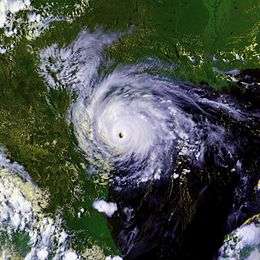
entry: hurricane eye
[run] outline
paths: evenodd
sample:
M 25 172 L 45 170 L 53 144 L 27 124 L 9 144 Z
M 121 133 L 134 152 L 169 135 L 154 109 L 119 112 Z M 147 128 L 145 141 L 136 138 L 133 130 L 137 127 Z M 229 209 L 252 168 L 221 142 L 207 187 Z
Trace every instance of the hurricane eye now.
M 119 138 L 123 138 L 123 133 L 121 132 L 119 132 L 119 136 L 118 134 Z

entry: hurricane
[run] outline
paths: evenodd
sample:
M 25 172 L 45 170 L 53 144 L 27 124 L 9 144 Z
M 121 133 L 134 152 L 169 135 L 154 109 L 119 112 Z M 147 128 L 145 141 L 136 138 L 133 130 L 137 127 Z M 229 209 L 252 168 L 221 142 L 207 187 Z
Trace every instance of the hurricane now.
M 205 85 L 196 86 L 190 83 L 168 76 L 164 69 L 176 66 L 150 57 L 135 64 L 118 64 L 109 58 L 105 50 L 123 36 L 119 33 L 106 33 L 100 29 L 94 32 L 86 30 L 81 32 L 77 39 L 65 48 L 55 44 L 41 51 L 39 72 L 47 83 L 49 88 L 65 88 L 76 95 L 68 111 L 67 121 L 72 124 L 79 148 L 88 160 L 105 161 L 112 172 L 111 196 L 119 205 L 118 216 L 121 224 L 116 235 L 117 239 L 126 259 L 139 259 L 140 255 L 148 256 L 150 251 L 160 247 L 160 239 L 164 241 L 162 249 L 156 251 L 167 255 L 172 250 L 165 250 L 165 245 L 171 244 L 185 228 L 193 223 L 198 224 L 193 218 L 200 210 L 200 202 L 212 196 L 212 203 L 223 203 L 225 217 L 215 224 L 219 227 L 228 222 L 227 216 L 231 216 L 232 222 L 243 205 L 247 205 L 248 199 L 253 194 L 258 174 L 256 169 L 257 147 L 259 136 L 255 130 L 259 123 L 259 109 L 245 104 L 236 97 L 226 93 L 220 93 Z M 190 199 L 183 207 L 181 200 L 181 193 L 187 191 Z M 220 192 L 227 198 L 219 201 L 211 194 Z M 222 178 L 229 180 L 228 185 L 220 184 Z M 143 201 L 141 206 L 136 205 L 137 198 Z M 220 189 L 212 191 L 212 183 Z M 184 217 L 178 208 L 185 209 Z M 188 244 L 184 237 L 181 243 Z M 251 150 L 251 158 L 246 158 Z M 187 210 L 191 216 L 186 216 Z

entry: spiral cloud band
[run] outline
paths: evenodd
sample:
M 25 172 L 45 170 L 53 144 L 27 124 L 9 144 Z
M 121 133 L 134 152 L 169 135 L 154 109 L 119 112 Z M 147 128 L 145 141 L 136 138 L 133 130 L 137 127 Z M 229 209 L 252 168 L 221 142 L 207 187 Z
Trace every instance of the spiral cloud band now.
M 196 86 L 161 75 L 164 69 L 173 66 L 154 59 L 147 59 L 137 64 L 119 66 L 105 56 L 104 49 L 119 39 L 122 35 L 114 33 L 108 34 L 101 31 L 91 32 L 83 31 L 75 41 L 65 48 L 54 45 L 41 51 L 40 73 L 51 88 L 65 87 L 77 95 L 69 109 L 68 119 L 73 125 L 78 144 L 87 159 L 93 162 L 105 161 L 112 173 L 111 197 L 117 204 L 117 210 L 111 219 L 119 217 L 116 222 L 117 240 L 125 259 L 152 259 L 187 259 L 191 255 L 197 259 L 210 259 L 226 233 L 230 231 L 228 226 L 234 228 L 246 217 L 257 210 L 250 200 L 254 197 L 255 186 L 259 177 L 259 132 L 255 130 L 260 126 L 260 117 L 259 108 L 254 107 L 250 102 L 246 105 L 239 101 L 239 97 L 217 93 L 208 87 Z M 202 252 L 198 240 L 207 250 Z M 197 232 L 201 224 L 204 228 Z
M 73 123 L 80 147 L 87 154 L 100 154 L 114 166 L 122 172 L 127 172 L 127 176 L 121 174 L 118 181 L 122 184 L 133 180 L 137 183 L 160 178 L 167 175 L 176 161 L 178 156 L 185 156 L 198 164 L 202 164 L 208 145 L 214 145 L 220 152 L 216 160 L 223 164 L 233 155 L 235 147 L 230 141 L 229 133 L 217 122 L 217 114 L 223 114 L 240 121 L 245 121 L 247 116 L 238 106 L 230 104 L 224 95 L 214 98 L 209 98 L 206 90 L 190 87 L 189 85 L 158 76 L 148 75 L 149 70 L 163 65 L 156 61 L 150 60 L 137 65 L 117 67 L 113 72 L 99 75 L 98 71 L 101 65 L 106 66 L 110 65 L 105 59 L 102 53 L 103 49 L 114 41 L 120 36 L 113 34 L 108 35 L 101 32 L 91 33 L 83 32 L 76 41 L 66 48 L 61 49 L 54 45 L 42 51 L 41 56 L 42 61 L 41 72 L 51 87 L 57 88 L 61 85 L 66 86 L 70 89 L 77 92 L 78 97 L 70 109 L 70 119 Z M 53 75 L 50 71 L 55 72 L 55 79 Z

